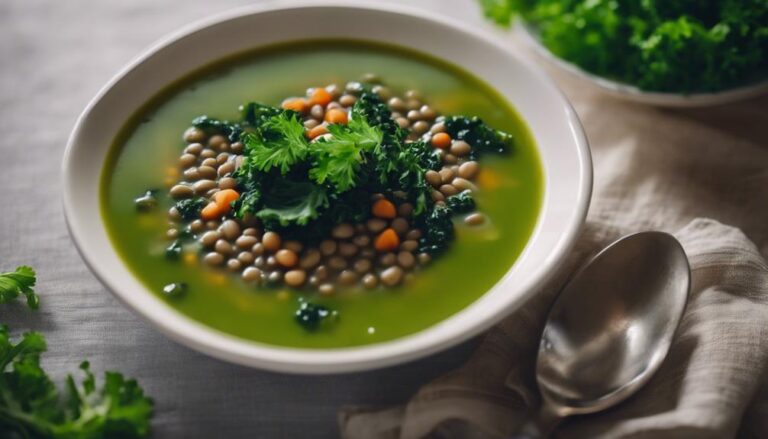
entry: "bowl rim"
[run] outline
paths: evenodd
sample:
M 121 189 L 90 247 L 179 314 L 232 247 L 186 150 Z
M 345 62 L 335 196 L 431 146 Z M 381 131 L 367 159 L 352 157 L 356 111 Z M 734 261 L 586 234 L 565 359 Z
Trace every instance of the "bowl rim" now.
M 418 359 L 463 342 L 489 328 L 526 300 L 549 280 L 575 243 L 585 221 L 592 193 L 593 179 L 592 161 L 587 138 L 577 114 L 563 93 L 538 67 L 495 39 L 492 34 L 479 28 L 469 28 L 456 19 L 432 13 L 424 9 L 396 4 L 363 4 L 342 0 L 296 0 L 278 4 L 255 4 L 239 7 L 192 22 L 160 38 L 127 63 L 96 93 L 79 116 L 68 139 L 62 162 L 62 200 L 66 223 L 73 241 L 84 262 L 103 285 L 129 309 L 168 337 L 186 346 L 216 358 L 247 366 L 285 373 L 318 374 L 333 374 L 376 369 Z M 462 314 L 471 304 L 433 325 L 411 334 L 383 342 L 342 348 L 320 349 L 286 347 L 261 343 L 240 338 L 202 324 L 175 310 L 171 314 L 161 313 L 173 321 L 162 320 L 155 303 L 142 304 L 111 281 L 107 270 L 102 268 L 83 245 L 81 233 L 87 233 L 75 224 L 79 215 L 74 208 L 74 195 L 70 185 L 75 178 L 69 170 L 83 126 L 94 108 L 111 89 L 145 61 L 166 47 L 208 27 L 243 16 L 306 8 L 335 8 L 384 13 L 437 23 L 477 39 L 483 44 L 493 46 L 540 79 L 542 87 L 548 88 L 560 100 L 576 147 L 579 189 L 573 214 L 549 255 L 534 273 L 527 276 L 514 300 L 509 300 L 484 322 L 476 319 L 470 327 L 444 331 L 429 338 L 419 336 Z M 541 215 L 520 257 L 527 251 L 540 226 Z M 483 295 L 494 290 L 513 267 L 513 263 L 502 278 Z M 195 330 L 195 337 L 181 329 Z
M 526 45 L 531 48 L 539 57 L 575 78 L 588 83 L 597 89 L 609 95 L 623 100 L 664 107 L 677 108 L 690 108 L 722 105 L 760 96 L 768 92 L 768 79 L 752 83 L 741 85 L 715 92 L 678 93 L 650 91 L 643 90 L 635 85 L 618 81 L 590 72 L 571 62 L 557 56 L 553 53 L 536 38 L 534 29 L 519 18 L 515 18 L 513 25 L 514 32 L 519 35 Z

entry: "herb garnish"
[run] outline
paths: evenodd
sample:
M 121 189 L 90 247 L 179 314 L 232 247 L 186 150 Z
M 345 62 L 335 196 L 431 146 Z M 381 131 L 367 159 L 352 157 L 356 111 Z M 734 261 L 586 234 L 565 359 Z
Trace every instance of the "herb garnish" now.
M 0 273 L 0 304 L 6 303 L 16 299 L 20 294 L 26 296 L 27 304 L 30 308 L 35 309 L 39 308 L 39 298 L 33 288 L 36 282 L 36 275 L 34 269 L 28 266 L 19 266 L 14 272 Z
M 501 25 L 509 25 L 512 18 L 519 15 L 533 27 L 539 39 L 553 54 L 596 74 L 635 85 L 646 90 L 680 93 L 717 91 L 768 79 L 768 3 L 763 0 L 718 0 L 696 1 L 670 0 L 569 0 L 479 0 L 487 16 Z
M 51 438 L 58 439 L 93 438 L 143 438 L 149 433 L 149 422 L 153 409 L 153 401 L 146 396 L 135 380 L 124 378 L 122 374 L 114 372 L 105 372 L 103 387 L 97 388 L 95 377 L 90 371 L 88 361 L 79 365 L 85 376 L 79 386 L 70 374 L 67 378 L 63 396 L 40 365 L 40 356 L 46 349 L 45 338 L 38 332 L 27 332 L 15 343 L 11 340 L 7 326 L 0 326 L 0 431 L 15 437 L 35 439 Z
M 295 314 L 295 318 L 298 324 L 308 331 L 316 331 L 333 323 L 338 319 L 338 312 L 325 306 L 308 302 L 302 302 Z

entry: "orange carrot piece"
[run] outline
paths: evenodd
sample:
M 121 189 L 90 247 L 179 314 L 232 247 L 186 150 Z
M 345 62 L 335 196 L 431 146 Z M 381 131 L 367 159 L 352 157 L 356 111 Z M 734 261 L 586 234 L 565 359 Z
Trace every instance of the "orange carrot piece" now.
M 318 104 L 324 107 L 329 104 L 332 100 L 332 96 L 326 89 L 321 87 L 316 87 L 312 92 L 309 98 L 310 107 L 312 105 Z
M 292 110 L 301 113 L 305 113 L 309 110 L 309 105 L 306 99 L 302 98 L 289 98 L 282 102 L 281 106 L 285 109 Z
M 372 209 L 372 214 L 377 217 L 381 218 L 392 219 L 396 217 L 396 208 L 393 203 L 386 199 L 379 199 L 373 204 Z
M 219 209 L 224 213 L 228 212 L 230 210 L 232 202 L 237 200 L 240 196 L 238 192 L 232 189 L 225 189 L 218 192 L 214 195 L 214 201 L 216 205 L 218 205 Z
M 201 212 L 201 218 L 206 221 L 214 220 L 220 218 L 223 214 L 223 213 L 217 203 L 211 202 L 203 208 Z
M 436 134 L 432 136 L 431 143 L 434 147 L 442 149 L 446 149 L 450 146 L 452 141 L 451 136 L 446 133 L 442 132 Z
M 377 237 L 374 243 L 375 249 L 380 252 L 387 252 L 396 250 L 400 244 L 400 240 L 395 230 L 391 228 L 387 228 Z
M 318 125 L 313 128 L 307 131 L 306 134 L 309 139 L 314 139 L 319 136 L 328 133 L 328 131 L 325 125 Z
M 334 108 L 327 111 L 325 115 L 325 121 L 329 123 L 336 124 L 346 124 L 348 121 L 348 117 L 347 113 L 343 110 L 338 108 Z

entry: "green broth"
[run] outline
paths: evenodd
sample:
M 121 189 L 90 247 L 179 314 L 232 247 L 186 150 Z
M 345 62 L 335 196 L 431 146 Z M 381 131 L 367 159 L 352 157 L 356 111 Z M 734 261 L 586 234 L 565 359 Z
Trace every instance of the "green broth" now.
M 196 321 L 231 335 L 268 344 L 310 348 L 346 347 L 385 341 L 417 332 L 448 318 L 480 297 L 504 275 L 526 245 L 538 216 L 543 190 L 541 167 L 533 139 L 519 115 L 490 87 L 460 68 L 409 50 L 370 43 L 335 40 L 293 43 L 246 53 L 216 63 L 184 78 L 155 97 L 128 122 L 112 146 L 101 182 L 102 214 L 114 246 L 133 273 L 158 296 L 165 284 L 182 281 L 189 284 L 188 295 L 178 300 L 167 300 L 168 304 Z M 513 153 L 504 157 L 484 156 L 479 164 L 495 178 L 481 178 L 477 198 L 478 210 L 489 216 L 489 224 L 471 229 L 456 218 L 457 237 L 449 250 L 398 288 L 370 290 L 352 289 L 327 299 L 287 289 L 256 288 L 242 283 L 236 275 L 180 261 L 168 261 L 164 256 L 167 210 L 173 203 L 162 189 L 159 208 L 149 213 L 137 213 L 132 200 L 149 188 L 164 188 L 167 168 L 175 166 L 185 144 L 180 136 L 198 114 L 237 120 L 237 106 L 250 100 L 277 105 L 284 97 L 300 95 L 309 87 L 356 80 L 367 72 L 376 72 L 397 95 L 408 89 L 420 90 L 428 103 L 443 114 L 479 115 L 491 126 L 510 132 L 517 138 Z M 292 319 L 301 295 L 338 310 L 340 318 L 330 331 L 306 332 Z

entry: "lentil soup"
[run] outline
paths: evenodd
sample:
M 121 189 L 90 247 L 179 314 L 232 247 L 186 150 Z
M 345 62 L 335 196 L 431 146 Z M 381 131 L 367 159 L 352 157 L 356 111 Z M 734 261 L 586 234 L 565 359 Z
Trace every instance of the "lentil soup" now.
M 391 340 L 426 328 L 465 308 L 495 284 L 520 255 L 535 225 L 543 192 L 541 168 L 533 139 L 521 118 L 493 89 L 461 68 L 409 50 L 364 42 L 332 40 L 279 45 L 222 60 L 177 82 L 151 100 L 129 121 L 113 143 L 102 178 L 102 213 L 113 245 L 134 274 L 175 309 L 210 327 L 238 337 L 275 345 L 312 348 L 346 347 Z M 403 148 L 392 168 L 396 188 L 383 175 L 364 185 L 361 174 L 395 147 Z M 289 145 L 291 129 L 301 132 L 294 143 L 307 150 L 270 165 L 272 143 Z M 354 144 L 360 157 L 345 164 L 325 151 L 344 150 Z M 296 187 L 308 193 L 297 205 L 285 205 Z M 295 181 L 296 174 L 313 181 Z

